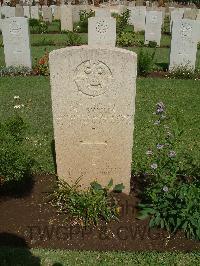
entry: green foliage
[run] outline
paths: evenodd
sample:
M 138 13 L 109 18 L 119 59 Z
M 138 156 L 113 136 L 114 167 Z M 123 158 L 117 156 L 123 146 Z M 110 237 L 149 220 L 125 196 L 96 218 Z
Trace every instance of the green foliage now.
M 88 31 L 88 18 L 93 17 L 94 17 L 95 13 L 95 12 L 91 10 L 88 13 L 86 10 L 82 10 L 81 12 L 80 10 L 80 21 L 74 25 L 74 31 L 80 33 L 87 33 Z
M 52 201 L 51 199 L 52 204 L 58 208 L 59 212 L 67 214 L 78 219 L 82 225 L 88 226 L 89 225 L 94 225 L 98 224 L 99 220 L 103 218 L 107 222 L 111 221 L 112 219 L 116 219 L 118 214 L 116 201 L 112 195 L 109 192 L 113 185 L 113 181 L 111 180 L 108 185 L 104 188 L 96 182 L 92 182 L 90 188 L 82 192 L 79 187 L 79 183 L 80 179 L 78 179 L 73 186 L 71 186 L 65 182 L 59 182 L 59 186 L 57 190 L 52 194 Z M 119 191 L 123 189 L 123 184 L 120 184 L 114 188 L 114 189 Z
M 132 31 L 125 31 L 123 32 L 119 35 L 117 35 L 117 45 L 125 47 L 129 47 L 134 45 L 135 43 L 135 33 Z
M 29 19 L 29 24 L 31 33 L 39 33 L 39 34 L 43 33 L 47 33 L 48 27 L 48 23 L 40 20 L 34 19 Z
M 135 44 L 135 35 L 133 26 L 131 26 L 128 24 L 128 20 L 130 16 L 130 10 L 127 9 L 127 10 L 122 13 L 121 15 L 119 14 L 114 14 L 112 15 L 116 18 L 117 26 L 117 45 L 125 47 L 132 46 Z
M 50 73 L 49 68 L 49 54 L 50 53 L 46 52 L 45 53 L 38 61 L 36 58 L 36 62 L 35 65 L 33 69 L 33 74 L 36 75 L 49 76 Z
M 180 67 L 176 67 L 170 70 L 168 74 L 168 77 L 174 79 L 200 79 L 200 70 L 198 69 L 195 70 L 187 66 L 178 66 Z
M 0 77 L 9 76 L 27 76 L 31 75 L 32 71 L 30 68 L 22 66 L 14 67 L 15 66 L 12 66 L 8 67 L 1 67 L 0 70 Z
M 33 161 L 27 153 L 25 145 L 25 137 L 26 127 L 24 122 L 22 118 L 16 115 L 4 123 L 0 123 L 0 186 L 1 188 L 5 186 L 9 189 L 19 189 L 21 185 L 25 182 L 30 175 L 31 168 Z
M 116 18 L 116 26 L 117 32 L 119 35 L 126 30 L 129 25 L 128 22 L 130 15 L 130 10 L 126 9 L 128 10 L 124 11 L 121 15 L 119 14 L 113 16 Z
M 155 51 L 156 51 L 155 48 L 151 54 L 149 51 L 142 49 L 139 51 L 138 58 L 138 67 L 137 65 L 138 74 L 142 76 L 145 76 L 153 70 L 154 63 Z
M 183 230 L 188 238 L 191 238 L 200 240 L 200 184 L 196 182 L 197 183 L 181 183 L 168 190 L 164 186 L 165 191 L 161 190 L 156 193 L 156 197 L 151 198 L 151 194 L 149 200 L 153 203 L 145 204 L 141 204 L 138 206 L 142 209 L 140 219 L 147 218 L 150 214 L 151 218 L 150 223 L 149 222 L 150 227 L 159 227 L 167 229 L 167 231 L 174 233 L 178 230 Z
M 187 163 L 188 158 L 182 153 L 177 153 L 177 148 L 179 144 L 179 140 L 184 131 L 180 129 L 180 121 L 170 118 L 167 114 L 164 104 L 161 101 L 157 106 L 155 114 L 158 120 L 156 120 L 154 124 L 156 128 L 155 131 L 157 141 L 156 146 L 146 152 L 147 158 L 146 167 L 145 171 L 148 176 L 143 196 L 143 203 L 139 205 L 141 211 L 139 219 L 144 219 L 150 216 L 150 226 L 156 226 L 167 229 L 170 232 L 175 233 L 178 229 L 183 229 L 187 237 L 200 239 L 200 183 L 196 181 L 200 172 L 199 166 L 193 162 L 195 172 L 188 168 Z
M 77 46 L 82 44 L 82 40 L 81 36 L 76 33 L 68 31 L 66 32 L 67 38 L 66 45 L 69 46 Z
M 157 43 L 154 41 L 149 41 L 148 46 L 151 48 L 156 48 L 157 47 Z
M 162 33 L 165 34 L 170 34 L 170 17 L 169 16 L 165 16 L 164 21 L 162 28 Z

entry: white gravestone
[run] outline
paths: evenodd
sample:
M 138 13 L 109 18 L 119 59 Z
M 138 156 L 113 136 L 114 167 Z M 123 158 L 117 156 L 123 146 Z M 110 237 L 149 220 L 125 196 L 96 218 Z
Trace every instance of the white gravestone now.
M 155 41 L 159 47 L 160 45 L 161 36 L 162 18 L 162 12 L 160 11 L 147 11 L 146 16 L 145 34 L 145 44 L 148 44 L 150 40 L 151 41 Z
M 15 17 L 24 17 L 24 10 L 22 6 L 16 6 L 15 9 Z
M 182 19 L 184 14 L 184 9 L 182 8 L 178 8 L 180 9 L 175 9 L 172 11 L 171 12 L 170 27 L 170 32 L 172 29 L 172 25 L 174 20 L 180 20 Z
M 88 5 L 74 5 L 70 6 L 72 7 L 72 13 L 73 23 L 81 21 L 80 20 L 80 12 L 83 11 L 89 12 L 90 8 L 90 6 Z
M 64 31 L 73 31 L 73 27 L 72 14 L 72 7 L 71 5 L 67 6 L 63 6 L 65 5 L 61 6 L 61 30 Z
M 137 31 L 144 31 L 145 29 L 145 25 L 146 11 L 146 7 L 144 6 L 135 6 L 137 7 L 132 7 L 128 8 L 130 11 L 130 16 L 129 21 L 130 25 L 133 25 L 134 27 L 134 29 L 137 33 Z
M 100 45 L 98 46 L 104 45 L 108 46 L 115 47 L 116 39 L 116 20 L 115 18 L 107 17 L 92 17 L 88 19 L 88 45 Z
M 6 6 L 2 6 L 1 8 L 1 12 L 4 17 L 6 18 L 15 17 L 15 7 Z
M 60 20 L 61 18 L 61 7 L 60 6 L 56 6 L 54 10 L 54 20 Z
M 39 10 L 38 6 L 31 6 L 31 17 L 32 19 L 36 19 L 39 20 Z
M 31 68 L 31 57 L 30 50 L 29 35 L 28 18 L 17 17 L 16 18 L 12 18 L 6 19 L 3 20 L 2 29 L 3 38 L 4 50 L 6 66 L 23 66 Z
M 130 186 L 133 136 L 135 104 L 137 61 L 137 57 L 135 53 L 123 49 L 82 46 L 78 47 L 64 48 L 50 53 L 50 74 L 53 116 L 54 134 L 56 154 L 57 170 L 58 177 L 73 185 L 78 178 L 80 178 L 81 189 L 89 187 L 91 182 L 95 180 L 104 186 L 106 186 L 112 177 L 115 184 L 123 183 L 125 187 L 125 193 L 129 194 Z
M 95 17 L 111 17 L 111 14 L 109 9 L 107 8 L 99 8 L 95 10 Z
M 170 63 L 169 70 L 173 70 L 171 69 L 178 67 L 182 67 L 190 68 L 194 69 L 195 67 L 197 48 L 198 39 L 197 39 L 199 24 L 195 21 L 187 19 L 183 19 L 181 20 L 177 20 L 173 22 L 172 33 L 171 47 L 170 58 Z
M 45 6 L 43 6 L 42 9 L 43 21 L 47 22 L 52 23 L 52 12 L 51 7 Z
M 25 6 L 23 7 L 24 9 L 24 17 L 30 18 L 30 6 Z

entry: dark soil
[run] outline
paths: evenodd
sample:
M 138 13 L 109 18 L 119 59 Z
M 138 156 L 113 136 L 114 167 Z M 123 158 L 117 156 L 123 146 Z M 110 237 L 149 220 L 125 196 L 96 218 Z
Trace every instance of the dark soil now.
M 113 250 L 142 251 L 150 250 L 165 251 L 191 251 L 200 249 L 200 242 L 186 239 L 183 233 L 179 233 L 174 236 L 170 236 L 166 231 L 157 229 L 149 231 L 148 226 L 148 220 L 142 221 L 136 219 L 136 207 L 138 200 L 134 192 L 129 196 L 122 194 L 116 194 L 122 208 L 119 221 L 114 221 L 108 224 L 102 222 L 96 227 L 84 229 L 78 224 L 76 220 L 72 220 L 68 217 L 58 214 L 56 209 L 49 204 L 47 199 L 49 194 L 53 190 L 56 185 L 56 178 L 53 176 L 38 176 L 34 178 L 34 183 L 31 191 L 27 194 L 16 197 L 1 195 L 0 200 L 0 246 L 6 245 L 21 246 L 25 243 L 30 247 L 55 248 L 74 250 L 100 250 L 98 251 Z

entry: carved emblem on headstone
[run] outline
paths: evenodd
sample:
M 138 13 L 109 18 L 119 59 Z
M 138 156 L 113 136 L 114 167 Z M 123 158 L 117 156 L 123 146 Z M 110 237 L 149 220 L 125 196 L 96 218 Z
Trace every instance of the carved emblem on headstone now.
M 100 61 L 95 62 L 91 60 L 86 60 L 88 61 L 83 62 L 79 65 L 77 67 L 75 71 L 75 82 L 77 86 L 79 91 L 80 91 L 84 94 L 95 97 L 103 94 L 108 90 L 110 82 L 112 79 L 112 74 L 110 68 L 104 63 Z

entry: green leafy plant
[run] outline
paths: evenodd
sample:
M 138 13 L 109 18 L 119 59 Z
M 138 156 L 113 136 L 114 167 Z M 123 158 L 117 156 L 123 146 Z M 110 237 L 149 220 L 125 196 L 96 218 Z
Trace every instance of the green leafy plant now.
M 31 33 L 47 33 L 48 29 L 48 23 L 41 20 L 33 19 L 29 19 L 29 24 Z
M 32 74 L 32 70 L 30 68 L 22 66 L 18 66 L 18 67 L 11 66 L 9 67 L 1 67 L 0 70 L 0 77 L 7 76 L 28 76 Z
M 6 187 L 7 190 L 20 190 L 29 178 L 30 178 L 31 168 L 33 164 L 33 161 L 29 155 L 26 150 L 25 143 L 25 138 L 26 126 L 23 120 L 20 116 L 17 115 L 11 118 L 10 118 L 5 122 L 0 124 L 0 187 L 1 189 Z
M 36 63 L 33 69 L 33 74 L 36 75 L 48 76 L 50 74 L 49 69 L 49 54 L 50 53 L 46 52 L 45 53 L 38 61 L 36 58 Z
M 53 192 L 51 201 L 54 207 L 55 205 L 61 213 L 69 214 L 70 216 L 78 219 L 82 225 L 95 225 L 102 219 L 108 222 L 113 219 L 117 219 L 118 213 L 117 203 L 115 199 L 109 192 L 113 185 L 113 180 L 110 180 L 109 184 L 104 188 L 96 182 L 92 182 L 90 187 L 86 190 L 82 191 L 80 188 L 79 183 L 80 179 L 78 179 L 72 187 L 68 183 L 59 181 L 58 189 Z M 123 189 L 123 184 L 118 184 L 114 189 L 119 192 Z
M 83 33 L 87 33 L 88 31 L 88 20 L 90 17 L 94 17 L 95 13 L 95 12 L 91 10 L 88 12 L 85 10 L 81 10 L 79 14 L 80 14 L 80 21 L 74 25 L 74 31 L 76 32 Z
M 175 67 L 169 71 L 168 75 L 167 76 L 172 79 L 200 79 L 200 70 L 198 69 L 195 70 L 190 67 L 186 65 L 187 66 L 179 66 Z
M 167 229 L 170 233 L 174 233 L 181 229 L 185 232 L 187 237 L 200 239 L 200 183 L 196 181 L 198 180 L 199 167 L 195 165 L 196 172 L 191 171 L 187 166 L 186 160 L 189 159 L 182 153 L 178 153 L 177 148 L 179 144 L 179 139 L 183 132 L 177 119 L 173 120 L 167 114 L 165 106 L 162 102 L 158 102 L 155 114 L 158 119 L 154 122 L 157 142 L 154 147 L 146 152 L 147 159 L 146 163 L 147 165 L 145 170 L 147 177 L 146 185 L 143 194 L 143 200 L 141 204 L 139 204 L 140 212 L 139 219 L 144 219 L 150 216 L 150 227 L 156 226 Z
M 82 44 L 82 40 L 81 36 L 76 33 L 68 31 L 66 33 L 67 40 L 65 44 L 68 46 L 77 46 Z
M 156 48 L 157 47 L 157 43 L 154 41 L 150 41 L 149 40 L 148 47 L 152 48 Z
M 117 32 L 119 35 L 123 32 L 129 27 L 130 27 L 128 22 L 130 15 L 130 10 L 126 9 L 126 11 L 125 11 L 121 14 L 112 15 L 116 18 L 116 28 Z M 133 31 L 133 27 L 131 26 L 132 31 Z M 129 30 L 130 32 L 130 29 Z
M 137 66 L 138 74 L 142 76 L 146 76 L 148 74 L 153 70 L 154 64 L 154 59 L 156 50 L 154 48 L 153 52 L 150 52 L 146 50 L 142 49 L 139 51 L 138 58 L 138 64 Z
M 117 36 L 117 45 L 125 47 L 127 47 L 135 45 L 135 33 L 130 31 L 131 32 L 127 31 L 122 32 L 120 35 Z

